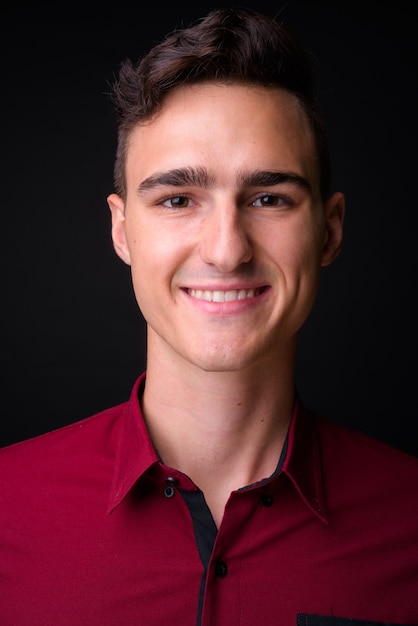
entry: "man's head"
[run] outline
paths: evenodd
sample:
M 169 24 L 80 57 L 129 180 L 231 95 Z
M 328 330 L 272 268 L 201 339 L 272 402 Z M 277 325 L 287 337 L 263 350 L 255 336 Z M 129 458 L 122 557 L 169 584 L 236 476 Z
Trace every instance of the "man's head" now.
M 296 335 L 311 309 L 316 296 L 321 266 L 330 264 L 338 254 L 342 239 L 343 195 L 338 193 L 329 194 L 329 167 L 324 128 L 313 92 L 313 83 L 306 58 L 279 24 L 263 16 L 228 9 L 214 12 L 191 29 L 172 34 L 135 67 L 126 62 L 114 90 L 120 118 L 119 146 L 116 167 L 117 192 L 107 198 L 112 214 L 112 236 L 116 253 L 130 266 L 137 301 L 148 325 L 148 364 L 158 362 L 160 368 L 180 362 L 180 369 L 193 367 L 193 371 L 271 373 L 287 362 L 286 371 L 293 360 Z
M 215 10 L 190 27 L 176 30 L 135 64 L 129 59 L 122 64 L 119 75 L 113 86 L 112 94 L 119 122 L 118 146 L 115 167 L 115 184 L 117 193 L 124 199 L 126 192 L 125 167 L 130 134 L 136 125 L 147 122 L 157 114 L 168 94 L 179 87 L 207 82 L 252 84 L 262 86 L 283 88 L 296 96 L 302 106 L 314 135 L 320 175 L 320 186 L 323 199 L 329 194 L 331 181 L 331 170 L 325 124 L 315 93 L 315 81 L 308 57 L 302 47 L 279 21 L 247 9 L 224 8 Z

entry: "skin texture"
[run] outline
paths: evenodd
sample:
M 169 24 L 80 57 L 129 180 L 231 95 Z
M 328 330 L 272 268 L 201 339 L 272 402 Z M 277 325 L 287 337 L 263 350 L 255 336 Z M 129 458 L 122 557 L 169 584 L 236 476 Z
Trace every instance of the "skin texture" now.
M 242 85 L 207 83 L 178 89 L 168 95 L 159 114 L 147 123 L 136 127 L 131 136 L 126 165 L 127 195 L 125 202 L 114 193 L 107 198 L 112 215 L 112 236 L 116 252 L 131 268 L 136 299 L 148 325 L 147 380 L 142 406 L 151 433 L 164 461 L 189 472 L 202 487 L 219 524 L 229 491 L 273 471 L 290 417 L 294 396 L 293 373 L 297 332 L 311 310 L 317 292 L 321 268 L 335 260 L 341 246 L 345 198 L 336 192 L 324 203 L 321 198 L 313 139 L 307 121 L 294 96 L 282 90 Z M 228 469 L 231 480 L 221 490 L 215 486 L 218 474 Z M 213 465 L 213 480 L 206 478 L 208 466 Z M 205 473 L 199 469 L 205 463 Z

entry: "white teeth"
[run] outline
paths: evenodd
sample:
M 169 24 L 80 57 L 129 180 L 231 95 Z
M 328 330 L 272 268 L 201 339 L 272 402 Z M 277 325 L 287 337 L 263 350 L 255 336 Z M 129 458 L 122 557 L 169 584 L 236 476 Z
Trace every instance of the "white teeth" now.
M 229 290 L 225 291 L 217 290 L 212 291 L 208 290 L 193 289 L 189 289 L 188 292 L 190 296 L 197 299 L 215 302 L 229 302 L 231 301 L 252 298 L 260 292 L 256 289 L 251 289 Z
M 212 296 L 212 300 L 215 302 L 224 302 L 225 300 L 226 293 L 221 291 L 213 291 Z

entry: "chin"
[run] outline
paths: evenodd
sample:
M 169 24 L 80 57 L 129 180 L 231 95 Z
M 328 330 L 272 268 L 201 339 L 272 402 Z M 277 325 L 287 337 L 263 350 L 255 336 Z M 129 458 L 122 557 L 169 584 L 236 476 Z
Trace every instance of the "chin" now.
M 201 352 L 193 361 L 202 371 L 216 373 L 237 372 L 247 370 L 252 367 L 256 366 L 259 361 L 258 356 L 260 355 L 250 355 L 247 351 L 245 355 L 238 353 L 241 351 L 230 349 L 229 351 L 224 345 L 219 352 L 213 353 L 204 357 Z

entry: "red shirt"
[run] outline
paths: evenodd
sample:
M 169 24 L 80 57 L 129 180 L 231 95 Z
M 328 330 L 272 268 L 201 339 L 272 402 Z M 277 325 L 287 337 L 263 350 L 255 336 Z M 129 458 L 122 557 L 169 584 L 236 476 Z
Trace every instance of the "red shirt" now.
M 296 403 L 288 435 L 287 447 L 273 477 L 230 494 L 221 526 L 217 531 L 200 491 L 187 476 L 160 463 L 144 424 L 138 401 L 142 376 L 135 384 L 130 401 L 79 422 L 0 450 L 0 626 L 341 626 L 363 624 L 365 620 L 387 624 L 418 625 L 418 459 L 314 414 Z

